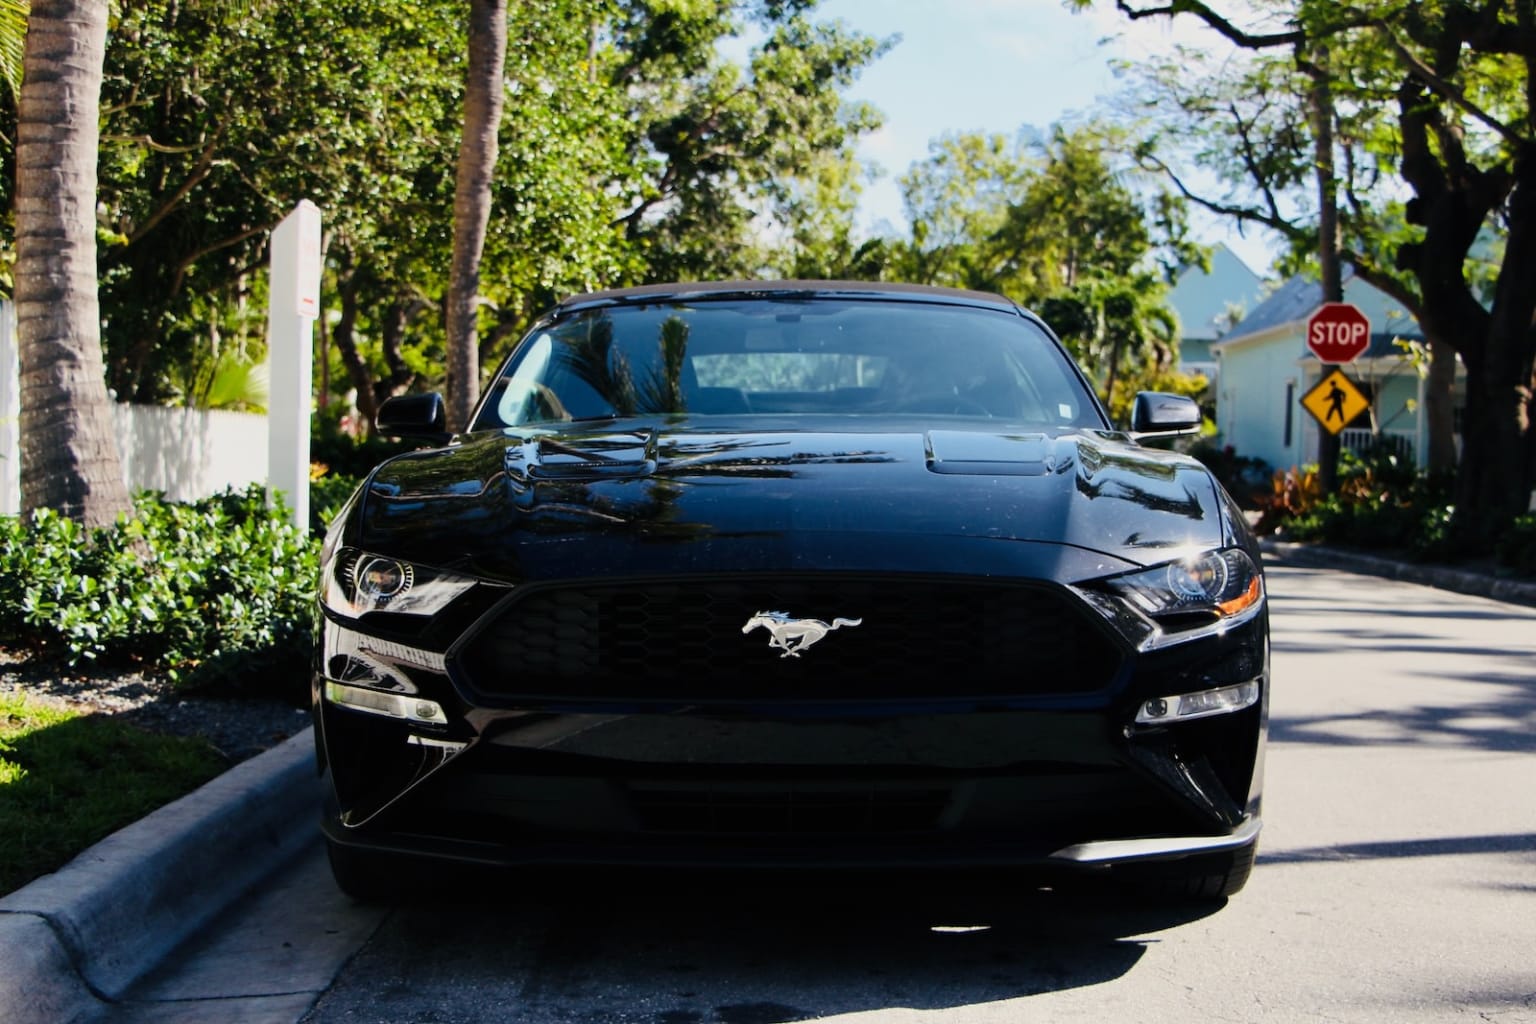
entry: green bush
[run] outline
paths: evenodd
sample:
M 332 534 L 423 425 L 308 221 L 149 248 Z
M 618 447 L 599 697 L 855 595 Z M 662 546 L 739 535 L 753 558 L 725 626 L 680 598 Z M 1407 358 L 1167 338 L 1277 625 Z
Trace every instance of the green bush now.
M 311 480 L 309 498 L 311 534 L 321 538 L 326 529 L 361 481 L 356 477 L 327 473 Z
M 419 446 L 419 442 L 392 438 L 358 438 L 341 430 L 334 424 L 317 416 L 313 421 L 310 445 L 310 461 L 326 468 L 331 475 L 360 478 L 385 459 Z
M 1419 560 L 1445 559 L 1454 555 L 1450 532 L 1452 479 L 1448 476 L 1421 473 L 1397 454 L 1384 448 L 1361 459 L 1346 451 L 1341 454 L 1337 492 L 1325 496 L 1313 486 L 1306 500 L 1292 500 L 1277 480 L 1268 504 L 1271 517 L 1288 540 L 1317 541 L 1367 548 L 1397 549 Z
M 1509 529 L 1500 539 L 1496 547 L 1496 556 L 1500 565 L 1513 569 L 1518 574 L 1536 576 L 1536 513 L 1530 513 L 1517 518 Z
M 1221 446 L 1212 438 L 1201 438 L 1187 448 L 1187 453 L 1202 462 L 1217 478 L 1227 492 L 1243 509 L 1258 509 L 1269 494 L 1274 469 L 1261 459 L 1239 455 L 1231 445 Z
M 260 688 L 292 696 L 305 678 L 310 652 L 319 542 L 289 523 L 290 512 L 279 502 L 269 509 L 264 487 L 256 485 L 189 503 L 173 503 L 153 491 L 135 495 L 135 512 L 112 527 L 88 530 L 48 509 L 0 521 L 0 573 L 10 584 L 0 594 L 0 643 L 67 654 L 72 665 L 84 660 L 130 664 L 190 686 L 218 684 Z

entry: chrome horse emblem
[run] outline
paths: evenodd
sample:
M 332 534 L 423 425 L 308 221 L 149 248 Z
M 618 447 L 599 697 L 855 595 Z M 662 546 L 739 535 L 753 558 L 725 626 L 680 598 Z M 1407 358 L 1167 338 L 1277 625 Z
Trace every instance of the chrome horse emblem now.
M 815 619 L 791 619 L 787 613 L 776 611 L 765 611 L 754 614 L 742 628 L 742 634 L 748 633 L 761 625 L 771 633 L 769 648 L 779 648 L 783 652 L 780 657 L 799 657 L 801 651 L 813 645 L 832 631 L 844 626 L 855 627 L 862 623 L 862 619 L 835 618 L 831 624 Z

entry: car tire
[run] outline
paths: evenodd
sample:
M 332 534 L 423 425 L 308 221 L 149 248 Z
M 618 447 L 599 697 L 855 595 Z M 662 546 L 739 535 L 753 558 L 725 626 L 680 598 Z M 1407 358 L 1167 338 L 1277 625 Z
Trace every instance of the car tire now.
M 1123 865 L 1114 869 L 1115 880 L 1127 896 L 1148 902 L 1207 902 L 1224 900 L 1242 890 L 1250 878 L 1257 850 L 1256 843 L 1239 849 L 1220 853 L 1198 855 L 1176 860 Z
M 360 903 L 375 904 L 386 903 L 399 898 L 405 887 L 399 859 L 391 855 L 342 845 L 327 838 L 326 843 L 328 861 L 335 883 L 344 893 Z

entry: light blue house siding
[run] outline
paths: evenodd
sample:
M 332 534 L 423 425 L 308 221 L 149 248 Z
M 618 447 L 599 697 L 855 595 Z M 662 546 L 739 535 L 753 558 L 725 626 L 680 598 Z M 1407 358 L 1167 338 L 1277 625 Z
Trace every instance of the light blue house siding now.
M 1306 321 L 1322 302 L 1320 284 L 1296 277 L 1286 282 L 1212 348 L 1220 363 L 1216 421 L 1220 441 L 1241 455 L 1261 459 L 1277 470 L 1316 462 L 1320 427 L 1300 402 L 1302 397 L 1334 368 L 1320 363 L 1305 346 Z M 1428 448 L 1423 413 L 1423 384 L 1411 358 L 1398 342 L 1423 340 L 1416 322 L 1385 294 L 1352 275 L 1345 278 L 1344 299 L 1360 308 L 1371 322 L 1372 341 L 1367 353 L 1343 369 L 1372 399 L 1371 409 L 1341 434 L 1342 444 L 1356 451 L 1385 440 L 1423 466 Z M 1458 366 L 1458 394 L 1463 390 Z
M 1187 267 L 1181 272 L 1170 290 L 1167 301 L 1179 316 L 1181 335 L 1179 369 L 1185 373 L 1203 373 L 1214 382 L 1217 363 L 1210 350 L 1210 345 L 1232 326 L 1230 316 L 1234 309 L 1243 315 L 1257 307 L 1263 297 L 1264 281 L 1225 245 L 1218 243 L 1212 251 L 1209 273 L 1197 267 Z

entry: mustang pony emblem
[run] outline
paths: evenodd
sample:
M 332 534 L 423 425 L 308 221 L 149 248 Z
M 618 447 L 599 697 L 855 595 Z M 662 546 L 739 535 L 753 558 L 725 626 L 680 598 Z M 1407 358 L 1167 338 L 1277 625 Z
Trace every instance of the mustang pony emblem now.
M 748 633 L 761 625 L 771 633 L 769 647 L 783 650 L 781 657 L 799 657 L 800 651 L 821 640 L 826 634 L 843 626 L 854 627 L 862 624 L 862 619 L 835 618 L 831 624 L 815 619 L 791 619 L 786 612 L 766 611 L 754 614 L 742 628 L 742 634 Z

